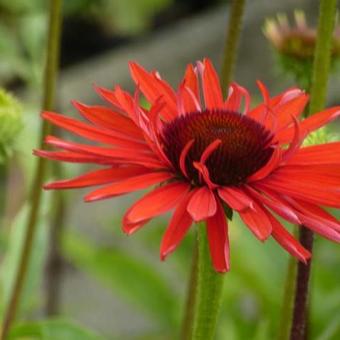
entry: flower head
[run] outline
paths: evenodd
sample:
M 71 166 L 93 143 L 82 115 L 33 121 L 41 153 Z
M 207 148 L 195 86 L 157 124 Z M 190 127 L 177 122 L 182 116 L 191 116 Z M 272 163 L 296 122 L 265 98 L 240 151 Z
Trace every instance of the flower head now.
M 99 164 L 100 168 L 75 178 L 46 184 L 45 189 L 59 189 L 102 186 L 85 196 L 85 201 L 93 201 L 121 195 L 156 185 L 153 189 L 129 208 L 123 219 L 123 230 L 130 235 L 153 218 L 173 209 L 173 214 L 163 238 L 160 251 L 162 260 L 178 246 L 193 222 L 206 221 L 207 230 L 213 267 L 219 272 L 229 271 L 229 251 L 228 224 L 225 214 L 225 207 L 239 214 L 244 223 L 259 240 L 264 241 L 271 236 L 290 253 L 305 262 L 311 255 L 291 235 L 276 217 L 280 217 L 290 222 L 305 226 L 331 240 L 340 241 L 340 223 L 321 206 L 340 207 L 340 141 L 301 148 L 305 136 L 340 116 L 340 107 L 331 108 L 302 121 L 299 117 L 308 101 L 308 95 L 295 87 L 271 98 L 264 84 L 258 83 L 263 96 L 263 103 L 254 108 L 250 109 L 250 96 L 246 89 L 234 83 L 229 87 L 228 98 L 224 101 L 218 77 L 210 61 L 206 59 L 195 66 L 188 65 L 183 80 L 175 92 L 156 72 L 148 72 L 136 63 L 130 63 L 130 70 L 137 87 L 133 97 L 118 86 L 113 90 L 95 88 L 111 106 L 88 106 L 74 101 L 74 105 L 87 122 L 83 122 L 51 112 L 44 112 L 43 117 L 52 123 L 89 140 L 99 142 L 97 146 L 72 142 L 49 136 L 45 143 L 61 149 L 56 151 L 35 150 L 36 155 L 59 161 Z M 148 111 L 139 105 L 140 90 L 152 105 Z
M 303 11 L 296 10 L 294 13 L 295 24 L 290 26 L 287 16 L 284 14 L 277 15 L 277 19 L 267 19 L 264 28 L 264 34 L 277 52 L 278 54 L 280 64 L 283 70 L 294 74 L 300 81 L 306 74 L 310 74 L 310 70 L 312 66 L 317 37 L 317 30 L 313 27 L 308 26 L 305 15 Z M 340 27 L 337 25 L 333 35 L 331 54 L 331 64 L 333 68 L 336 64 L 340 57 Z

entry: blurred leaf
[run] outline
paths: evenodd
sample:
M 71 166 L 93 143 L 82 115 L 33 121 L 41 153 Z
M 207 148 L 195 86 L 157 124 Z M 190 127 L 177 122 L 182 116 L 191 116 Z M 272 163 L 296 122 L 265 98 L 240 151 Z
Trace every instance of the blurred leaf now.
M 80 326 L 65 320 L 46 320 L 15 325 L 11 331 L 8 340 L 20 339 L 45 340 L 104 340 L 104 338 Z
M 72 234 L 68 232 L 65 237 L 63 244 L 64 251 L 69 259 L 77 266 L 86 272 L 96 277 L 131 302 L 137 305 L 146 312 L 151 315 L 161 323 L 164 328 L 171 329 L 176 323 L 176 317 L 178 313 L 178 302 L 167 281 L 149 264 L 141 258 L 133 258 L 125 250 L 114 248 L 100 248 L 80 235 Z
M 1 265 L 0 278 L 1 298 L 0 311 L 2 314 L 4 306 L 7 304 L 12 287 L 14 278 L 16 274 L 19 259 L 25 234 L 26 223 L 29 209 L 26 204 L 17 215 L 10 229 L 9 237 L 5 256 Z M 37 300 L 37 296 L 33 292 L 39 292 L 38 286 L 39 286 L 41 280 L 44 267 L 44 260 L 47 248 L 47 233 L 48 229 L 46 223 L 46 209 L 48 206 L 48 199 L 45 199 L 50 196 L 45 193 L 45 198 L 42 199 L 43 207 L 37 228 L 30 262 L 24 288 L 23 295 L 21 299 L 21 310 L 29 309 Z

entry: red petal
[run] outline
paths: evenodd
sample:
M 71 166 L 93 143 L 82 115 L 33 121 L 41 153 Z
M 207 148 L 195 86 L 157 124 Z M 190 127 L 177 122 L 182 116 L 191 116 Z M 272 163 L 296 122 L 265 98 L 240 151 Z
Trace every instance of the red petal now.
M 260 169 L 248 178 L 247 181 L 249 183 L 253 182 L 258 181 L 265 178 L 273 172 L 279 165 L 282 159 L 282 152 L 280 148 L 275 148 L 271 157 L 267 163 Z
M 301 224 L 301 222 L 296 214 L 294 209 L 292 209 L 290 205 L 286 202 L 275 195 L 275 196 L 265 191 L 263 192 L 266 194 L 260 193 L 249 186 L 247 186 L 247 188 L 252 196 L 260 202 L 265 205 L 270 209 L 288 221 L 292 223 L 299 224 Z M 271 196 L 269 197 L 265 196 L 267 195 Z
M 152 73 L 147 72 L 146 70 L 136 63 L 130 62 L 129 64 L 132 77 L 136 84 L 141 90 L 147 99 L 153 104 L 158 98 L 162 96 L 167 105 L 162 109 L 162 114 L 166 120 L 171 120 L 177 116 L 177 112 L 176 97 L 174 92 L 168 84 L 164 81 L 158 78 Z
M 262 190 L 266 191 L 267 189 L 296 198 L 319 205 L 324 205 L 332 207 L 340 207 L 340 195 L 339 186 L 335 183 L 339 183 L 339 179 L 330 176 L 327 180 L 326 176 L 322 176 L 305 173 L 301 173 L 302 176 L 296 176 L 292 173 L 283 174 L 278 172 L 265 179 L 262 181 L 251 184 Z
M 225 216 L 224 211 L 219 201 L 217 201 L 217 209 L 215 215 L 207 219 L 207 234 L 208 238 L 211 257 L 214 268 L 217 272 L 225 272 L 229 271 L 230 267 L 230 253 L 228 233 L 228 227 L 227 220 Z
M 198 87 L 198 81 L 197 76 L 193 67 L 190 63 L 186 70 L 184 78 L 179 88 L 179 96 L 183 105 L 183 110 L 184 110 L 183 114 L 186 113 L 198 111 L 200 110 L 199 96 Z
M 183 197 L 183 198 L 179 204 L 178 204 L 164 235 L 162 241 L 160 249 L 160 254 L 161 260 L 165 260 L 166 256 L 175 250 L 182 240 L 191 226 L 193 221 L 191 217 L 187 211 L 187 205 L 192 195 L 192 192 Z
M 147 150 L 145 143 L 129 140 L 128 138 L 124 138 L 124 135 L 119 136 L 115 136 L 107 130 L 100 129 L 81 122 L 65 116 L 51 112 L 43 112 L 42 117 L 55 125 L 72 132 L 78 135 L 94 141 L 107 144 L 111 144 L 125 147 L 140 148 Z
M 340 142 L 333 142 L 324 144 L 316 145 L 300 148 L 298 152 L 290 159 L 289 164 L 300 165 L 306 165 L 308 166 L 316 164 L 340 164 Z
M 270 235 L 272 231 L 272 227 L 271 222 L 267 216 L 265 209 L 255 202 L 253 202 L 254 206 L 254 209 L 249 209 L 239 212 L 239 214 L 244 223 L 245 223 L 258 239 L 262 241 L 266 240 Z
M 138 164 L 142 165 L 146 167 L 155 168 L 159 168 L 163 167 L 162 163 L 156 159 L 154 159 L 154 155 L 141 152 L 137 149 L 114 149 L 81 144 L 63 140 L 52 136 L 47 136 L 45 142 L 48 144 L 73 152 L 93 155 L 99 157 L 108 162 L 113 163 L 125 163 Z
M 148 187 L 170 179 L 174 176 L 167 172 L 152 172 L 154 173 L 145 174 L 129 178 L 113 184 L 104 187 L 96 190 L 90 193 L 85 196 L 85 201 L 89 202 L 108 198 L 119 195 L 147 188 Z
M 234 187 L 223 187 L 219 189 L 218 188 L 218 193 L 224 202 L 225 201 L 228 206 L 232 209 L 238 211 L 243 211 L 250 208 L 253 209 L 253 202 L 251 198 L 242 190 L 238 188 Z
M 137 139 L 143 139 L 143 135 L 138 127 L 127 117 L 123 115 L 108 108 L 101 106 L 90 106 L 82 104 L 76 101 L 72 101 L 74 106 L 84 117 L 97 126 L 102 127 L 120 132 L 132 138 Z
M 202 79 L 203 92 L 206 106 L 207 109 L 217 109 L 223 107 L 223 101 L 222 92 L 218 76 L 210 60 L 206 58 L 203 62 Z
M 296 257 L 301 261 L 305 262 L 311 257 L 311 253 L 302 246 L 284 227 L 281 223 L 270 214 L 268 214 L 272 224 L 273 229 L 272 230 L 272 237 L 287 251 L 292 255 Z
M 303 136 L 327 124 L 335 119 L 340 116 L 340 106 L 334 107 L 324 111 L 314 114 L 308 118 L 302 121 L 300 125 L 301 133 Z M 277 133 L 277 138 L 281 144 L 289 143 L 293 139 L 294 133 L 294 127 L 290 127 L 281 131 Z
M 249 110 L 250 104 L 250 96 L 248 91 L 247 90 L 236 83 L 232 83 L 229 88 L 229 94 L 227 99 L 224 104 L 225 111 L 226 110 L 228 110 L 236 112 L 240 112 L 241 101 L 243 96 L 245 99 L 245 103 L 244 114 L 247 114 Z
M 92 171 L 72 179 L 62 180 L 57 181 L 44 185 L 44 189 L 65 189 L 78 188 L 99 185 L 117 181 L 149 172 L 151 170 L 141 167 L 134 166 L 136 167 L 115 167 L 111 168 Z
M 84 163 L 107 164 L 112 164 L 113 162 L 108 160 L 104 158 L 91 155 L 86 155 L 74 152 L 60 151 L 51 151 L 39 150 L 35 150 L 34 149 L 33 154 L 37 156 L 42 157 L 53 160 L 69 162 L 74 163 Z
M 189 191 L 189 187 L 187 184 L 179 182 L 175 182 L 160 187 L 152 191 L 144 196 L 139 200 L 131 207 L 126 215 L 127 221 L 131 223 L 137 223 L 144 220 L 150 219 L 154 217 L 162 214 L 175 207 L 184 195 Z
M 103 87 L 95 86 L 94 87 L 96 92 L 105 100 L 110 103 L 114 106 L 118 108 L 120 108 L 120 105 L 117 99 L 113 90 L 110 90 Z
M 192 197 L 189 202 L 187 209 L 189 213 L 192 217 L 195 222 L 200 221 L 212 216 L 216 213 L 217 206 L 216 203 L 216 199 L 214 194 L 211 190 L 206 187 L 201 187 L 194 192 Z
M 181 171 L 182 171 L 183 174 L 187 179 L 188 177 L 186 169 L 186 157 L 188 153 L 194 142 L 194 138 L 187 143 L 181 152 L 180 157 L 179 163 Z

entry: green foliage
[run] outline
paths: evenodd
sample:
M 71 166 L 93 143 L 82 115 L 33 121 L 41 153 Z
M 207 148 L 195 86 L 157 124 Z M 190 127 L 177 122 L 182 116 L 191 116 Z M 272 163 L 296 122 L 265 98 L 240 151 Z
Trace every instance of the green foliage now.
M 174 293 L 166 279 L 159 274 L 151 265 L 141 258 L 137 258 L 129 255 L 128 252 L 118 248 L 108 248 L 98 247 L 89 240 L 80 235 L 67 233 L 63 245 L 66 256 L 78 267 L 97 278 L 132 303 L 158 321 L 164 328 L 171 329 L 176 323 L 176 312 L 178 312 L 178 302 Z
M 14 327 L 10 333 L 8 340 L 30 339 L 39 340 L 104 340 L 104 338 L 100 336 L 95 334 L 83 327 L 66 320 L 59 319 L 51 320 L 46 320 L 42 321 L 18 324 Z
M 28 207 L 26 204 L 16 217 L 11 226 L 2 231 L 2 233 L 8 232 L 5 248 L 5 255 L 2 261 L 0 271 L 0 315 L 2 315 L 4 308 L 7 304 L 13 284 L 14 277 L 17 271 L 18 262 L 25 233 L 26 221 L 28 213 Z M 41 296 L 38 295 L 39 290 L 38 288 L 40 284 L 44 267 L 44 260 L 46 256 L 47 242 L 47 230 L 46 210 L 49 201 L 45 195 L 44 204 L 38 226 L 32 255 L 25 284 L 24 292 L 21 301 L 21 310 L 24 311 L 31 310 L 36 307 Z

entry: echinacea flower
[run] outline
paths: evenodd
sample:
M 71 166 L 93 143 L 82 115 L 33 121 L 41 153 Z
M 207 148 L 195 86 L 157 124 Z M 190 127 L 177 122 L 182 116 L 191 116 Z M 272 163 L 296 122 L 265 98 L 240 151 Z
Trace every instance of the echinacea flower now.
M 87 122 L 83 122 L 52 112 L 43 112 L 43 118 L 56 125 L 86 139 L 100 143 L 96 146 L 68 141 L 52 136 L 46 137 L 46 143 L 60 149 L 56 151 L 36 150 L 36 155 L 58 161 L 99 164 L 100 168 L 72 179 L 62 180 L 45 185 L 45 189 L 64 189 L 97 186 L 102 186 L 84 196 L 87 202 L 110 198 L 154 186 L 152 190 L 131 206 L 123 218 L 123 230 L 128 234 L 137 231 L 153 218 L 170 210 L 174 211 L 161 243 L 160 255 L 162 260 L 178 246 L 193 222 L 205 221 L 213 266 L 217 272 L 229 271 L 229 253 L 228 224 L 225 214 L 225 207 L 237 213 L 256 238 L 263 241 L 271 236 L 288 252 L 302 261 L 307 261 L 311 254 L 298 243 L 282 224 L 278 217 L 295 224 L 302 225 L 331 240 L 340 242 L 340 222 L 322 207 L 340 207 L 340 142 L 301 147 L 303 141 L 306 136 L 339 116 L 340 107 L 330 108 L 301 121 L 300 116 L 308 100 L 307 94 L 296 88 L 292 88 L 272 98 L 263 84 L 258 82 L 264 101 L 254 109 L 250 109 L 250 96 L 246 89 L 234 83 L 230 86 L 227 99 L 223 100 L 223 94 L 217 74 L 209 60 L 205 59 L 196 66 L 188 65 L 183 80 L 176 91 L 155 72 L 148 72 L 136 63 L 130 63 L 130 70 L 137 89 L 133 96 L 116 86 L 114 90 L 96 87 L 97 91 L 111 106 L 89 106 L 76 102 L 72 103 Z M 148 110 L 139 105 L 140 91 L 152 105 Z

